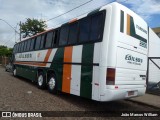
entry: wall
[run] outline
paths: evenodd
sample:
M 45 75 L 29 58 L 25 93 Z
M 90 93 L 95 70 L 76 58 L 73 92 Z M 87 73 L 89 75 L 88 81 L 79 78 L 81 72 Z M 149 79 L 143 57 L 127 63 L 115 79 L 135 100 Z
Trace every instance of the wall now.
M 158 83 L 160 80 L 160 68 L 159 70 L 160 66 L 160 39 L 155 33 L 152 29 L 149 29 L 149 67 L 148 82 L 151 83 L 151 82 Z M 158 65 L 159 67 L 159 68 L 157 67 Z M 154 57 L 156 58 L 151 58 Z

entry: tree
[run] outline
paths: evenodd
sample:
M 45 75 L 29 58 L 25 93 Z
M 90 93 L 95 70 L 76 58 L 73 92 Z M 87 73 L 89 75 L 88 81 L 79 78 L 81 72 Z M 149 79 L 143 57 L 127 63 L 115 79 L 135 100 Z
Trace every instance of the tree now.
M 0 56 L 11 56 L 13 49 L 11 48 L 7 48 L 7 46 L 4 46 L 0 45 Z
M 21 32 L 23 36 L 23 38 L 30 37 L 33 35 L 36 35 L 37 33 L 45 31 L 45 30 L 47 27 L 46 23 L 44 22 L 46 21 L 40 20 L 27 18 L 26 22 L 25 22 L 20 25 L 21 27 Z

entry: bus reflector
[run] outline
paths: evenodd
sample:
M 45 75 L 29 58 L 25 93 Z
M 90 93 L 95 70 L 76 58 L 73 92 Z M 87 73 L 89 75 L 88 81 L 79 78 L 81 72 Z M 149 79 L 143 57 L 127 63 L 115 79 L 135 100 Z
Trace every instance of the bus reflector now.
M 106 75 L 106 85 L 114 85 L 115 83 L 115 69 L 113 68 L 107 68 Z

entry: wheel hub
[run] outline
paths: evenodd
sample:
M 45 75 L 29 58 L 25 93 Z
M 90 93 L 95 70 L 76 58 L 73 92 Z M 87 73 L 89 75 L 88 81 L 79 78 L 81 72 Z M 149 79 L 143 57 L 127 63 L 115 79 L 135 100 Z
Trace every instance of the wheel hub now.
M 16 75 L 16 70 L 15 68 L 13 72 L 14 76 Z
M 38 82 L 39 86 L 42 86 L 43 82 L 43 76 L 41 74 L 38 78 Z
M 49 81 L 49 86 L 51 90 L 52 88 L 52 91 L 55 87 L 55 79 L 52 77 Z

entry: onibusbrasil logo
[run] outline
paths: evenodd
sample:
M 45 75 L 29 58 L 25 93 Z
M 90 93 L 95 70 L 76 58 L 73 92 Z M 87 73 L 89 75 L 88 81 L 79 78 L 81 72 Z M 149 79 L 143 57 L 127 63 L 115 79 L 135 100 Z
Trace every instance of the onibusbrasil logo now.
M 19 118 L 30 117 L 42 117 L 42 114 L 38 112 L 33 112 L 35 113 L 31 112 L 2 112 L 2 117 L 6 117 L 4 118 L 10 117 L 14 118 L 21 117 Z

